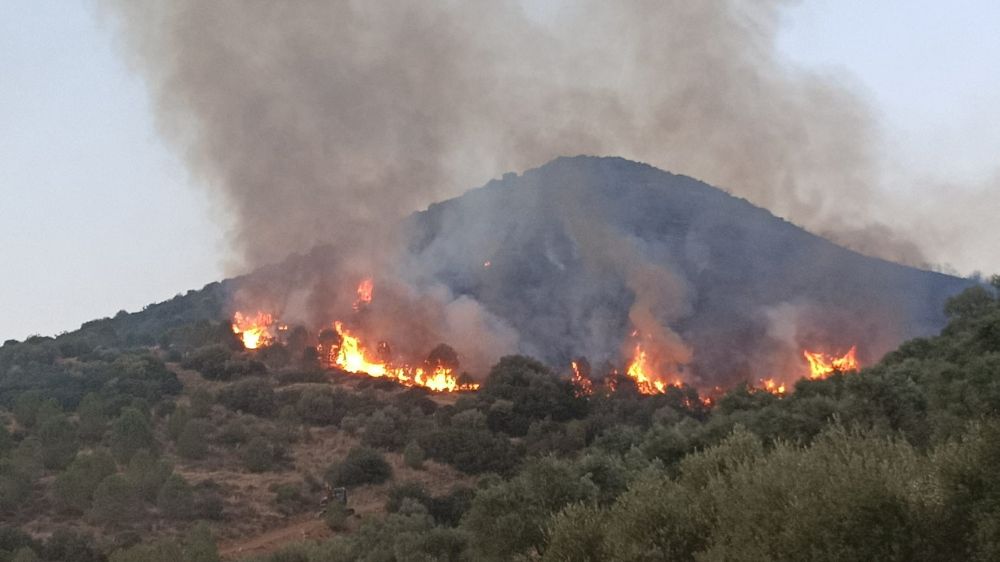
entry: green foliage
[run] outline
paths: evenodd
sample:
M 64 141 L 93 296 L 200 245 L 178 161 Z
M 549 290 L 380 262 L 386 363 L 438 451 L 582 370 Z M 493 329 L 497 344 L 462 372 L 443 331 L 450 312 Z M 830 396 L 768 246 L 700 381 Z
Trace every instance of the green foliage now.
M 259 436 L 254 436 L 244 447 L 241 455 L 245 468 L 250 471 L 256 473 L 268 471 L 274 467 L 277 455 L 274 445 L 270 441 L 263 437 Z
M 55 470 L 64 468 L 74 457 L 79 447 L 76 428 L 62 415 L 56 415 L 44 420 L 38 429 L 38 437 L 42 445 L 42 463 L 45 468 Z
M 32 482 L 28 472 L 24 471 L 13 462 L 5 459 L 0 459 L 0 512 L 12 512 L 20 508 L 30 495 Z
M 346 507 L 337 502 L 331 502 L 326 508 L 323 514 L 323 520 L 330 529 L 334 531 L 346 531 L 349 517 Z
M 200 419 L 192 419 L 186 423 L 177 440 L 177 451 L 180 456 L 187 459 L 196 460 L 204 458 L 208 452 L 208 442 L 213 432 L 213 427 L 208 421 Z
M 124 525 L 138 521 L 143 514 L 142 498 L 134 485 L 127 479 L 120 475 L 114 474 L 107 477 L 99 484 L 94 493 L 92 506 L 89 516 L 95 523 L 110 525 Z
M 156 504 L 162 515 L 171 519 L 188 519 L 195 515 L 195 507 L 194 494 L 192 488 L 181 476 L 174 474 L 167 478 L 158 492 Z
M 107 407 L 104 400 L 98 395 L 92 392 L 84 395 L 77 409 L 78 423 L 78 430 L 81 438 L 88 441 L 97 441 L 101 439 L 106 431 L 109 419 L 106 412 Z
M 102 481 L 116 471 L 115 460 L 106 452 L 100 450 L 93 453 L 78 455 L 69 465 L 65 471 L 58 475 L 54 484 L 55 497 L 60 504 L 66 508 L 82 513 L 90 509 L 95 490 Z
M 171 468 L 165 461 L 157 459 L 147 450 L 139 450 L 132 457 L 123 475 L 129 483 L 144 500 L 151 502 L 155 500 L 162 485 L 172 472 Z
M 579 475 L 570 463 L 549 457 L 528 463 L 518 475 L 509 481 L 486 488 L 476 495 L 462 522 L 462 527 L 476 539 L 470 544 L 478 560 L 508 560 L 516 556 L 535 556 L 542 551 L 546 540 L 545 529 L 549 518 L 564 507 L 573 503 L 594 501 L 598 494 L 597 486 L 588 479 Z
M 352 486 L 368 484 L 381 484 L 393 476 L 391 467 L 381 454 L 376 450 L 366 447 L 356 447 L 351 449 L 342 461 L 331 466 L 327 471 L 326 478 L 329 483 L 334 486 Z
M 367 418 L 361 433 L 361 441 L 367 446 L 392 450 L 397 450 L 403 447 L 407 440 L 408 431 L 413 422 L 399 410 L 391 405 L 375 412 Z
M 156 445 L 149 419 L 139 409 L 129 407 L 124 409 L 119 417 L 115 419 L 112 425 L 109 442 L 113 453 L 120 462 L 128 462 L 134 453 L 142 449 L 153 451 Z
M 42 558 L 49 561 L 82 562 L 102 562 L 104 557 L 95 544 L 94 536 L 59 527 L 52 534 L 41 549 Z
M 505 435 L 496 435 L 487 430 L 452 426 L 427 432 L 418 438 L 419 445 L 425 450 L 429 458 L 452 465 L 464 472 L 471 474 L 480 474 L 486 472 L 494 472 L 502 474 L 510 473 L 521 459 L 521 453 Z
M 153 542 L 136 545 L 115 552 L 108 558 L 108 562 L 219 562 L 219 556 L 216 545 L 209 528 L 203 524 L 194 526 L 181 540 L 171 539 L 163 539 Z
M 508 356 L 502 358 L 492 369 L 479 391 L 479 398 L 488 402 L 504 399 L 510 403 L 510 410 L 487 419 L 492 430 L 504 432 L 514 436 L 521 436 L 526 434 L 532 420 L 549 418 L 556 421 L 564 421 L 583 416 L 586 412 L 586 401 L 575 396 L 573 385 L 568 381 L 557 378 L 547 367 L 532 359 L 520 356 Z
M 275 494 L 274 503 L 276 504 L 278 511 L 286 515 L 291 515 L 302 511 L 313 504 L 303 493 L 303 486 L 297 484 L 285 483 L 275 485 L 271 487 L 271 491 Z
M 222 389 L 217 396 L 219 402 L 231 410 L 238 412 L 244 412 L 263 417 L 270 417 L 276 412 L 276 404 L 274 392 L 270 384 L 263 379 L 253 378 L 234 383 Z
M 406 466 L 415 470 L 421 470 L 424 468 L 425 454 L 424 450 L 419 445 L 416 441 L 410 441 L 403 450 L 403 461 Z

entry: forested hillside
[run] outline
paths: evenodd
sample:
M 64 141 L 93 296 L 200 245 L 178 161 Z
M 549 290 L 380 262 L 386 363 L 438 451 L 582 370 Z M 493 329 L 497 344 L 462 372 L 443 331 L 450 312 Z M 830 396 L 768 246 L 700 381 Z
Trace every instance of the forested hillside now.
M 0 350 L 0 560 L 215 560 L 280 549 L 260 560 L 950 560 L 995 560 L 1000 554 L 1000 486 L 994 476 L 1000 450 L 1000 306 L 995 286 L 971 288 L 946 304 L 950 323 L 938 337 L 912 340 L 861 373 L 838 373 L 824 380 L 801 380 L 786 397 L 739 386 L 709 404 L 693 388 L 669 388 L 665 395 L 641 396 L 625 376 L 589 395 L 531 358 L 511 356 L 494 365 L 479 392 L 446 396 L 320 368 L 288 343 L 245 352 L 226 323 L 165 321 L 160 332 L 131 339 L 126 317 L 90 323 L 72 334 L 5 343 Z M 294 522 L 302 532 L 244 551 L 251 538 Z M 347 507 L 322 501 L 333 485 L 348 488 Z M 177 311 L 197 305 L 178 296 Z

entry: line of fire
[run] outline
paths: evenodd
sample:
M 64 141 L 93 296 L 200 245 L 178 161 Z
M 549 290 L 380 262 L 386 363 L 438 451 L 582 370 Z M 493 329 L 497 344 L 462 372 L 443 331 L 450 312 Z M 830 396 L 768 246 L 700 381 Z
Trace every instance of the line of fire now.
M 401 361 L 393 357 L 390 343 L 385 341 L 365 341 L 342 320 L 337 320 L 318 333 L 316 351 L 320 364 L 329 369 L 337 369 L 354 375 L 388 379 L 408 387 L 422 387 L 434 392 L 472 392 L 480 387 L 469 374 L 460 372 L 457 352 L 445 344 L 438 345 L 424 360 L 417 362 Z M 637 331 L 632 331 L 631 356 L 623 358 L 623 369 L 611 369 L 596 377 L 585 357 L 571 361 L 569 372 L 578 395 L 586 396 L 602 390 L 613 393 L 620 377 L 631 379 L 640 394 L 651 395 L 665 393 L 670 387 L 681 388 L 686 384 L 680 375 L 658 367 Z M 824 379 L 836 373 L 853 373 L 860 368 L 855 345 L 842 354 L 803 349 L 801 353 L 801 372 L 760 378 L 750 383 L 751 389 L 784 396 L 798 379 Z M 232 329 L 247 350 L 257 350 L 281 341 L 290 328 L 267 312 L 246 313 L 238 311 L 233 316 Z M 354 312 L 361 312 L 374 300 L 375 288 L 372 278 L 365 278 L 358 284 Z M 702 400 L 709 407 L 724 388 L 699 389 L 705 396 Z

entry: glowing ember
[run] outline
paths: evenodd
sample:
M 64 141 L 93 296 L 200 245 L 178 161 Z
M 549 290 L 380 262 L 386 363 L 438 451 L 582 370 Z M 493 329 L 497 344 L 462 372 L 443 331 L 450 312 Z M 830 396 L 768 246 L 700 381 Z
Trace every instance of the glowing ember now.
M 235 312 L 232 327 L 233 332 L 240 337 L 246 349 L 256 349 L 269 343 L 272 339 L 269 333 L 269 328 L 273 323 L 273 319 L 270 314 L 259 312 L 254 316 L 244 315 L 240 312 Z
M 840 357 L 836 357 L 820 352 L 811 352 L 804 349 L 803 354 L 809 364 L 810 370 L 809 378 L 814 379 L 822 379 L 835 372 L 845 372 L 858 370 L 860 366 L 856 358 L 856 346 L 852 346 L 846 354 Z
M 359 310 L 372 302 L 373 296 L 374 286 L 372 278 L 364 278 L 357 287 L 357 300 L 354 305 L 354 310 Z
M 773 378 L 761 380 L 762 388 L 766 391 L 779 396 L 786 394 L 786 387 L 785 383 L 780 383 L 776 381 Z
M 626 371 L 627 376 L 634 380 L 640 393 L 645 394 L 652 394 L 663 393 L 670 384 L 666 380 L 654 370 L 647 352 L 643 349 L 641 343 L 636 343 L 634 350 L 634 355 Z M 681 381 L 675 381 L 674 386 L 681 386 Z
M 575 388 L 574 394 L 578 397 L 589 396 L 594 393 L 593 384 L 591 380 L 585 374 L 581 372 L 581 367 L 577 361 L 572 361 L 571 364 L 573 373 L 572 382 Z
M 351 334 L 339 320 L 334 326 L 341 339 L 340 345 L 331 349 L 329 360 L 343 370 L 355 374 L 363 374 L 373 377 L 386 377 L 406 386 L 419 386 L 440 392 L 467 391 L 479 389 L 478 383 L 460 383 L 452 368 L 441 365 L 423 367 L 393 366 L 381 359 L 373 359 L 366 354 L 366 349 L 357 336 Z

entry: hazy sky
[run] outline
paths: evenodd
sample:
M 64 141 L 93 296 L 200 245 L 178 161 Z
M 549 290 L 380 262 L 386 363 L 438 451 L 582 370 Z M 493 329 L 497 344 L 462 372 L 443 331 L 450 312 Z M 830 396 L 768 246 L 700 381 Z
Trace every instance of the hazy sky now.
M 109 30 L 86 0 L 5 0 L 0 3 L 0 240 L 4 275 L 0 276 L 0 340 L 74 329 L 83 321 L 141 307 L 220 278 L 226 258 L 226 213 L 212 206 L 156 133 L 142 82 L 125 68 Z M 916 175 L 975 182 L 997 173 L 1000 137 L 1000 2 L 963 0 L 945 2 L 906 0 L 805 0 L 789 9 L 781 46 L 790 62 L 820 71 L 844 72 L 877 110 L 887 140 L 886 157 Z M 560 0 L 547 0 L 536 9 L 540 17 L 557 18 Z M 1000 269 L 999 263 L 953 263 L 963 271 Z

